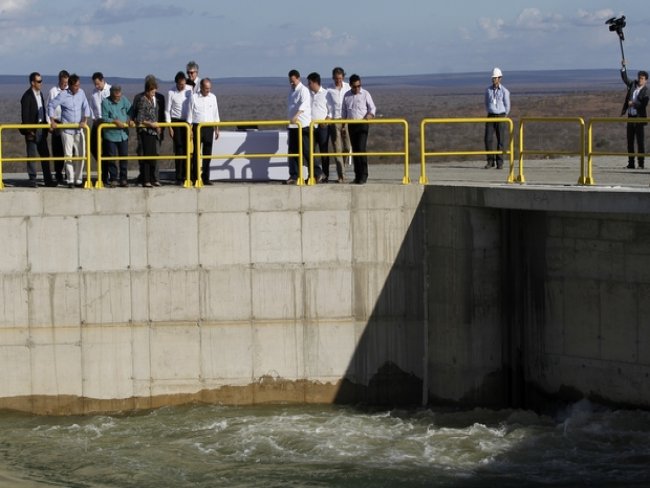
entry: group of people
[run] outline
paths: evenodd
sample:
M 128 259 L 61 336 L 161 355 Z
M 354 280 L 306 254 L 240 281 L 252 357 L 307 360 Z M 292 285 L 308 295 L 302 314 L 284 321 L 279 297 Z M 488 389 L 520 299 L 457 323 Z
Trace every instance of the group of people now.
M 220 122 L 218 103 L 209 78 L 199 78 L 199 64 L 190 60 L 184 72 L 179 70 L 174 79 L 175 85 L 165 98 L 158 90 L 157 80 L 152 74 L 145 78 L 144 91 L 135 96 L 132 104 L 123 94 L 120 86 L 107 83 L 101 71 L 92 75 L 94 88 L 89 101 L 80 86 L 79 76 L 63 70 L 59 73 L 58 82 L 45 97 L 42 91 L 42 76 L 37 71 L 29 75 L 30 86 L 21 97 L 22 124 L 50 124 L 50 129 L 20 129 L 25 138 L 27 157 L 40 158 L 45 187 L 66 184 L 70 187 L 81 186 L 84 169 L 84 129 L 92 119 L 91 152 L 96 159 L 99 136 L 106 159 L 101 176 L 104 185 L 128 187 L 128 165 L 126 159 L 117 161 L 111 158 L 128 155 L 129 127 L 137 127 L 140 176 L 136 180 L 145 187 L 160 186 L 157 157 L 164 135 L 160 122 L 180 122 L 190 124 L 190 141 L 200 139 L 201 155 L 193 153 L 190 178 L 194 183 L 199 177 L 204 185 L 211 185 L 209 163 L 214 141 L 219 138 L 219 127 L 206 126 L 198 133 L 199 123 Z M 329 153 L 334 157 L 338 183 L 345 183 L 344 158 L 351 150 L 354 167 L 354 184 L 365 184 L 368 178 L 367 147 L 369 125 L 366 121 L 375 117 L 376 109 L 371 93 L 361 87 L 361 78 L 354 73 L 346 83 L 344 69 L 336 66 L 332 71 L 332 84 L 327 88 L 322 87 L 320 73 L 312 72 L 307 77 L 307 87 L 302 81 L 299 71 L 292 69 L 288 74 L 290 88 L 287 99 L 288 133 L 289 169 L 287 184 L 296 184 L 298 177 L 299 130 L 302 130 L 302 155 L 308 167 L 310 158 L 309 127 L 314 120 L 314 145 L 322 156 L 314 159 L 314 180 L 318 183 L 330 182 Z M 629 80 L 624 59 L 620 75 L 628 88 L 621 115 L 626 115 L 630 119 L 647 117 L 648 92 L 647 88 L 648 72 L 639 70 L 636 80 Z M 508 116 L 511 108 L 509 90 L 501 83 L 503 72 L 497 67 L 492 70 L 492 82 L 485 92 L 484 103 L 488 118 L 500 119 Z M 487 158 L 486 168 L 502 169 L 504 148 L 508 143 L 508 132 L 503 120 L 485 123 L 484 141 Z M 167 128 L 173 144 L 175 159 L 175 182 L 179 185 L 187 179 L 184 157 L 191 148 L 187 147 L 187 130 L 185 124 Z M 627 126 L 628 168 L 635 169 L 635 154 L 638 168 L 644 168 L 644 122 L 630 120 Z M 37 187 L 37 171 L 33 159 L 26 164 L 30 185 Z M 56 157 L 54 177 L 50 169 L 47 136 L 52 133 L 52 156 Z M 114 123 L 116 128 L 105 128 L 100 135 L 98 127 L 103 122 Z M 72 124 L 77 126 L 58 128 L 59 124 Z
M 288 150 L 291 155 L 299 153 L 300 130 L 302 130 L 302 155 L 308 167 L 310 158 L 309 129 L 310 125 L 314 120 L 314 143 L 320 154 L 331 152 L 335 160 L 338 183 L 344 183 L 343 158 L 351 149 L 355 176 L 352 184 L 366 184 L 368 177 L 368 167 L 366 154 L 369 125 L 366 121 L 375 117 L 376 107 L 369 92 L 361 87 L 361 78 L 355 74 L 350 76 L 349 83 L 345 82 L 345 73 L 342 67 L 335 67 L 332 71 L 332 85 L 326 89 L 322 86 L 320 73 L 312 72 L 307 76 L 308 87 L 303 84 L 298 70 L 292 69 L 288 74 L 290 88 L 287 100 L 288 119 L 291 123 L 288 129 Z M 323 155 L 314 159 L 314 172 L 312 176 L 317 183 L 329 182 L 329 156 Z M 298 165 L 303 163 L 292 155 L 289 159 L 289 177 L 286 184 L 295 184 L 299 176 Z M 332 151 L 328 151 L 328 141 L 331 141 Z M 330 123 L 327 120 L 340 121 Z
M 210 78 L 199 78 L 199 68 L 197 62 L 189 61 L 185 72 L 179 71 L 175 78 L 175 88 L 169 91 L 167 99 L 158 90 L 158 83 L 155 76 L 149 74 L 144 81 L 144 91 L 136 95 L 132 104 L 123 94 L 120 85 L 110 85 L 100 71 L 92 75 L 94 88 L 89 99 L 81 88 L 79 76 L 63 70 L 59 72 L 57 85 L 45 96 L 42 90 L 43 77 L 37 71 L 29 75 L 30 86 L 21 97 L 21 115 L 23 125 L 49 124 L 49 129 L 25 128 L 20 131 L 25 137 L 27 156 L 35 159 L 39 157 L 45 186 L 66 185 L 71 188 L 82 185 L 86 141 L 84 131 L 91 120 L 90 141 L 91 154 L 96 158 L 99 143 L 106 158 L 100 177 L 104 184 L 111 187 L 128 187 L 128 161 L 111 159 L 128 155 L 129 127 L 137 127 L 137 152 L 140 157 L 138 183 L 145 187 L 160 186 L 157 158 L 164 134 L 160 124 L 166 122 L 183 122 L 192 126 L 191 138 L 201 137 L 203 157 L 211 154 L 213 141 L 219 137 L 218 127 L 208 127 L 199 134 L 197 130 L 199 123 L 220 121 L 216 96 L 211 91 L 212 87 Z M 186 127 L 171 126 L 168 131 L 173 141 L 175 156 L 185 156 L 188 152 Z M 186 166 L 180 157 L 176 162 L 176 183 L 181 184 L 186 178 Z M 37 172 L 32 159 L 26 164 L 30 185 L 37 188 Z M 203 158 L 203 165 L 200 177 L 204 184 L 209 184 L 209 158 Z M 190 179 L 196 181 L 199 155 L 193 154 Z M 52 156 L 56 158 L 53 177 L 50 166 L 50 152 L 47 140 L 49 132 L 52 134 Z M 114 127 L 99 129 L 101 123 L 112 123 Z
M 195 183 L 199 177 L 203 185 L 211 185 L 209 165 L 214 141 L 219 138 L 219 126 L 203 126 L 199 134 L 199 124 L 220 121 L 218 103 L 209 78 L 200 79 L 198 63 L 190 60 L 184 72 L 179 70 L 174 79 L 175 84 L 166 97 L 159 92 L 156 77 L 151 74 L 144 79 L 144 91 L 136 95 L 132 103 L 123 95 L 121 86 L 108 84 L 101 72 L 94 73 L 92 79 L 94 87 L 89 98 L 81 88 L 79 76 L 63 70 L 59 72 L 57 83 L 46 96 L 42 90 L 43 77 L 37 71 L 29 75 L 30 86 L 21 97 L 22 124 L 49 124 L 49 129 L 20 129 L 25 138 L 27 156 L 31 158 L 26 165 L 30 186 L 38 187 L 35 161 L 39 156 L 45 186 L 66 185 L 71 188 L 83 185 L 86 127 L 90 127 L 90 153 L 96 158 L 99 143 L 105 159 L 100 176 L 105 187 L 128 186 L 128 160 L 114 158 L 128 156 L 129 128 L 136 127 L 140 174 L 136 181 L 144 187 L 160 186 L 157 158 L 165 134 L 160 123 L 183 123 L 168 127 L 167 133 L 172 140 L 175 159 L 175 181 L 179 186 L 187 179 L 185 157 L 191 149 L 187 147 L 187 123 L 191 127 L 190 142 L 200 140 L 201 154 L 192 153 L 190 180 Z M 312 72 L 308 77 L 309 88 L 302 84 L 298 70 L 291 70 L 289 74 L 290 92 L 288 98 L 288 149 L 290 154 L 298 155 L 298 126 L 303 130 L 303 157 L 309 162 L 309 126 L 312 120 L 341 119 L 354 119 L 356 123 L 320 123 L 316 129 L 316 143 L 320 153 L 327 153 L 331 141 L 337 172 L 337 182 L 345 183 L 344 158 L 350 151 L 361 154 L 353 156 L 355 176 L 353 183 L 364 184 L 368 177 L 366 150 L 368 123 L 358 122 L 375 117 L 376 109 L 370 93 L 362 89 L 359 75 L 352 75 L 348 85 L 343 68 L 335 67 L 332 73 L 332 87 L 322 88 L 320 75 Z M 329 181 L 329 157 L 321 156 L 315 164 L 315 180 L 320 183 Z M 298 157 L 289 157 L 289 178 L 285 183 L 296 183 L 298 176 Z M 50 168 L 50 154 L 56 158 L 54 176 Z M 115 124 L 111 127 L 99 129 L 102 123 Z M 47 140 L 50 132 L 52 141 L 51 154 Z

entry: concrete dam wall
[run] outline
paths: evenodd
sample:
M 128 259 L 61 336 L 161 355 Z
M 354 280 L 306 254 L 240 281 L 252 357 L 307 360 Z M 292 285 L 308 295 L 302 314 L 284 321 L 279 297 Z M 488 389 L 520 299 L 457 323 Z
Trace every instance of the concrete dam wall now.
M 239 404 L 279 402 L 401 404 L 442 403 L 494 406 L 536 406 L 546 398 L 572 399 L 584 396 L 621 405 L 650 406 L 649 372 L 650 317 L 650 193 L 516 187 L 405 186 L 391 185 L 293 187 L 289 186 L 224 184 L 198 190 L 178 188 L 81 191 L 0 191 L 0 408 L 59 414 L 135 409 L 197 401 Z

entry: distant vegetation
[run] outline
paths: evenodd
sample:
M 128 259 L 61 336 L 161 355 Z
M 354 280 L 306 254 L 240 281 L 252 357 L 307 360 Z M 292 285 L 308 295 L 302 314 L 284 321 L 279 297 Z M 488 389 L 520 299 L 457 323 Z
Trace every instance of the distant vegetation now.
M 460 74 L 451 79 L 436 74 L 438 82 L 434 83 L 420 77 L 370 78 L 364 81 L 364 87 L 372 93 L 380 117 L 406 119 L 410 128 L 409 150 L 411 162 L 420 162 L 420 121 L 425 118 L 446 117 L 484 117 L 483 92 L 490 80 L 471 79 L 471 83 Z M 570 72 L 562 81 L 542 80 L 529 74 L 527 79 L 518 74 L 510 85 L 504 77 L 504 83 L 512 92 L 512 117 L 516 125 L 521 117 L 582 117 L 586 120 L 592 117 L 618 117 L 625 91 L 615 71 L 599 72 L 598 91 L 594 91 L 593 79 Z M 222 84 L 216 79 L 213 86 L 218 97 L 222 120 L 284 120 L 286 116 L 286 97 L 288 86 L 280 79 L 265 79 L 259 83 L 252 79 L 238 80 L 230 79 Z M 483 124 L 455 124 L 446 126 L 428 126 L 426 151 L 446 151 L 483 150 Z M 526 127 L 526 146 L 538 150 L 570 150 L 578 147 L 576 124 L 542 124 L 532 123 Z M 16 82 L 2 84 L 0 79 L 0 123 L 20 123 L 20 95 L 27 87 Z M 402 126 L 384 125 L 372 125 L 369 137 L 369 151 L 400 151 L 403 143 Z M 625 124 L 598 125 L 594 133 L 594 145 L 600 151 L 625 151 Z M 25 154 L 24 141 L 17 131 L 5 131 L 2 135 L 2 154 L 7 157 L 19 157 Z M 121 82 L 124 92 L 130 99 L 141 90 L 140 83 Z M 15 163 L 2 166 L 5 172 L 21 171 L 25 165 Z M 429 162 L 456 160 L 460 157 L 429 158 Z M 402 162 L 397 158 L 383 158 L 375 158 L 381 162 Z M 171 144 L 167 139 L 162 151 L 171 154 Z M 161 83 L 161 90 L 165 95 L 172 83 Z M 135 138 L 132 130 L 131 152 L 135 154 Z M 89 94 L 91 85 L 86 83 L 83 87 Z M 161 167 L 173 167 L 169 161 Z

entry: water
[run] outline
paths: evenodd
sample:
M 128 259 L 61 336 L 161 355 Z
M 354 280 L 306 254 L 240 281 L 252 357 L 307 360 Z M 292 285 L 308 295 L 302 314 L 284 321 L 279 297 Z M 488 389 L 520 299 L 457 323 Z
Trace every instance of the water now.
M 551 418 L 520 410 L 474 410 L 465 412 L 433 410 L 401 411 L 372 411 L 332 406 L 278 406 L 244 407 L 200 406 L 165 408 L 138 414 L 67 417 L 42 417 L 5 413 L 0 415 L 0 486 L 130 487 L 356 487 L 507 487 L 538 486 L 650 486 L 650 413 L 638 411 L 613 411 L 583 401 Z M 26 480 L 22 483 L 7 480 L 11 477 Z

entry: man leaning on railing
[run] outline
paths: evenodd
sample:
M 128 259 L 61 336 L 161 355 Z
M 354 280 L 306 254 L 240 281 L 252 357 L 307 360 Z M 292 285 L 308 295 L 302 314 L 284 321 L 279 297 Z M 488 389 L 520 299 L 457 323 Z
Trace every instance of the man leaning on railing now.
M 71 158 L 75 155 L 79 157 L 85 156 L 85 148 L 83 131 L 90 116 L 90 109 L 85 93 L 80 87 L 80 77 L 73 73 L 68 79 L 68 89 L 64 90 L 55 98 L 48 103 L 48 114 L 50 118 L 50 125 L 53 130 L 57 128 L 57 122 L 54 117 L 56 108 L 61 106 L 61 123 L 68 124 L 79 124 L 79 129 L 64 129 L 62 135 L 64 147 L 64 157 Z M 74 162 L 70 159 L 65 161 L 66 181 L 69 188 L 83 185 L 82 177 L 85 165 L 83 160 Z

